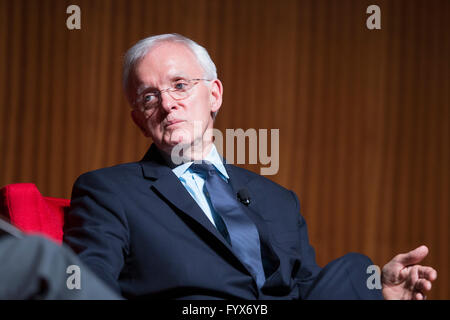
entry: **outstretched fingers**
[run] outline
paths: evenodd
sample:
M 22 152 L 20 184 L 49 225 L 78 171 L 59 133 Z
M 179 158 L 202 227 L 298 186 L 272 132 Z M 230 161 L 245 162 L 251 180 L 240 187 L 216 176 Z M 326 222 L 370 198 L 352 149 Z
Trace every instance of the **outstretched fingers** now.
M 418 263 L 424 259 L 427 255 L 429 250 L 426 246 L 423 245 L 407 253 L 399 254 L 398 255 L 394 257 L 393 261 L 397 263 L 399 263 L 405 267 L 407 266 L 414 265 Z
M 428 279 L 426 280 L 432 281 L 436 280 L 437 276 L 437 271 L 431 267 L 425 266 L 420 266 L 418 270 L 419 278 L 424 279 Z

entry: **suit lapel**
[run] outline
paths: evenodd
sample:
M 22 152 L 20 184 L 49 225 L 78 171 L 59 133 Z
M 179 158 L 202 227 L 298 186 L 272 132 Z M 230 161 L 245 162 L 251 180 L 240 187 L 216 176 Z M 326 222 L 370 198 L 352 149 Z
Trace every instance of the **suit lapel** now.
M 226 246 L 229 247 L 228 243 L 223 238 L 223 237 L 210 221 L 205 214 L 179 180 L 176 175 L 172 173 L 161 177 L 153 184 L 152 188 L 156 189 L 165 199 L 180 210 L 186 217 L 194 220 Z
M 195 201 L 166 163 L 159 153 L 155 145 L 152 145 L 149 150 L 140 163 L 143 170 L 143 174 L 146 179 L 153 180 L 152 189 L 164 200 L 176 208 L 175 212 L 191 226 L 193 221 L 197 226 L 201 226 L 202 232 L 203 236 L 205 231 L 222 244 L 222 251 L 239 263 L 243 269 L 250 273 L 238 258 L 234 254 L 229 244 L 211 222 L 203 211 Z
M 232 249 L 217 229 L 213 225 L 202 210 L 169 167 L 161 156 L 154 143 L 140 162 L 143 172 L 145 178 L 153 181 L 151 188 L 161 197 L 171 205 L 176 207 L 176 212 L 182 216 L 188 223 L 193 221 L 214 238 L 222 244 L 223 252 L 239 263 L 242 269 L 250 273 L 243 264 L 232 251 Z M 243 205 L 245 211 L 257 226 L 261 239 L 263 251 L 263 262 L 265 271 L 267 278 L 274 273 L 279 266 L 279 261 L 278 257 L 270 244 L 269 235 L 266 224 L 252 206 L 247 207 Z M 234 166 L 225 164 L 225 167 L 230 177 L 230 183 L 233 190 L 236 194 L 241 189 L 247 186 L 249 182 L 248 175 L 239 174 Z

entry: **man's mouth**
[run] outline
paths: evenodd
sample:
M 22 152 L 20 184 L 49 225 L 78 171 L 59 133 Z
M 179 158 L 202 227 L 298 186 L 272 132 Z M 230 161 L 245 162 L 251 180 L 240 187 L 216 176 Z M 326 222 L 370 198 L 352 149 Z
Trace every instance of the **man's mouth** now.
M 169 127 L 177 124 L 180 123 L 184 122 L 186 120 L 169 120 L 171 121 L 167 121 L 165 127 Z

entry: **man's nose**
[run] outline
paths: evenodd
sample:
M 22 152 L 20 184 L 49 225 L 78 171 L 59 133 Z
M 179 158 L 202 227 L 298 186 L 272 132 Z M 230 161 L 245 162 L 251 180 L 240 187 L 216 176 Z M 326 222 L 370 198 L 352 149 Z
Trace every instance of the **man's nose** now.
M 162 91 L 160 95 L 160 102 L 163 109 L 168 113 L 177 108 L 177 100 L 176 100 L 172 97 L 168 91 Z

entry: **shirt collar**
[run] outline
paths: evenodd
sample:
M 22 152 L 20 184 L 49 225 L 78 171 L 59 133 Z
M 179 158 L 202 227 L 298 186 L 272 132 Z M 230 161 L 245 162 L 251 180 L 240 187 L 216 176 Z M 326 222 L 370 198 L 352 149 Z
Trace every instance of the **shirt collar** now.
M 205 160 L 211 162 L 218 171 L 227 179 L 229 179 L 229 177 L 225 168 L 222 161 L 222 157 L 219 154 L 214 144 L 213 144 L 211 149 L 209 153 L 203 160 Z M 185 163 L 184 163 L 172 169 L 172 170 L 179 179 L 189 168 L 193 162 L 193 161 Z

